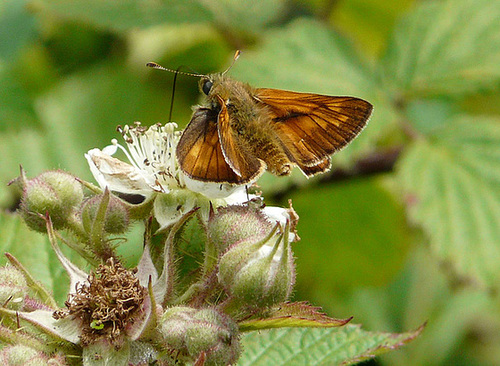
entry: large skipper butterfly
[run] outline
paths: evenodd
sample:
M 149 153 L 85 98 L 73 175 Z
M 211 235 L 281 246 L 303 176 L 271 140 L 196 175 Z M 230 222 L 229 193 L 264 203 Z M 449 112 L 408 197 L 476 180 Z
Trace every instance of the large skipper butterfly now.
M 232 79 L 226 76 L 226 72 L 209 75 L 190 74 L 202 77 L 199 83 L 200 91 L 206 95 L 207 105 L 197 107 L 178 144 L 176 152 L 180 168 L 190 178 L 201 181 L 234 184 L 244 184 L 255 180 L 266 170 L 276 175 L 288 175 L 295 165 L 308 177 L 327 171 L 330 167 L 330 155 L 344 147 L 356 137 L 367 123 L 373 108 L 369 102 L 353 97 L 330 96 L 264 88 L 254 88 L 247 84 Z M 154 63 L 148 63 L 151 67 L 168 70 Z

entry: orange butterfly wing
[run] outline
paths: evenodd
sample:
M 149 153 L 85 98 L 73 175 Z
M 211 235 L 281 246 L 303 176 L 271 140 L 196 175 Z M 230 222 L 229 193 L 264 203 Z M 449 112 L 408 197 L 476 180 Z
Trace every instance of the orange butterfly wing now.
M 265 168 L 265 163 L 261 160 L 257 158 L 249 151 L 245 150 L 245 145 L 238 141 L 238 137 L 234 133 L 230 123 L 230 116 L 225 103 L 223 99 L 217 95 L 221 108 L 218 117 L 218 134 L 222 152 L 225 160 L 233 171 L 240 177 L 242 182 L 249 182 L 261 174 Z
M 344 147 L 356 137 L 366 124 L 373 108 L 371 104 L 361 99 L 352 97 L 339 97 L 295 92 L 273 89 L 260 88 L 256 90 L 256 101 L 265 105 L 272 122 L 272 127 L 285 148 L 290 159 L 295 162 L 306 175 L 311 175 L 328 170 L 330 163 L 330 155 Z
M 248 182 L 258 175 L 264 168 L 259 160 L 254 158 L 259 163 L 257 170 L 250 175 L 244 176 L 239 175 L 226 161 L 225 154 L 231 157 L 227 160 L 237 161 L 239 165 L 234 164 L 234 166 L 241 166 L 240 160 L 243 156 L 238 156 L 234 157 L 233 148 L 229 147 L 225 147 L 225 152 L 223 152 L 219 137 L 220 135 L 229 136 L 224 139 L 225 146 L 235 145 L 231 138 L 232 135 L 225 131 L 230 127 L 226 126 L 228 117 L 224 114 L 222 120 L 223 128 L 222 132 L 218 130 L 218 120 L 219 116 L 217 111 L 207 108 L 200 108 L 195 111 L 191 120 L 182 135 L 177 146 L 176 153 L 179 164 L 183 172 L 192 179 L 209 182 L 214 182 L 238 184 L 243 184 Z

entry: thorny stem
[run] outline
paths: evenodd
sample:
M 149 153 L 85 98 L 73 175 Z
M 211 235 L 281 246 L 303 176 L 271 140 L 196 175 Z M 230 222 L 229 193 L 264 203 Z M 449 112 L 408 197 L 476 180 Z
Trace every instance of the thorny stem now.
M 384 150 L 376 152 L 357 160 L 349 169 L 341 168 L 335 168 L 319 180 L 319 184 L 328 184 L 354 178 L 370 176 L 378 174 L 392 171 L 396 162 L 403 150 L 403 146 L 398 146 Z M 286 197 L 290 197 L 291 193 L 301 188 L 297 185 L 292 185 L 283 190 L 273 194 L 272 200 L 279 202 Z
M 96 255 L 104 260 L 108 259 L 112 255 L 113 251 L 109 244 L 104 237 L 104 229 L 106 214 L 110 199 L 110 193 L 109 189 L 106 189 L 102 197 L 96 216 L 92 225 L 91 238 L 90 236 L 91 243 L 91 247 L 95 249 L 93 250 Z
M 77 181 L 92 192 L 97 195 L 100 194 L 104 193 L 103 192 L 101 188 L 89 182 L 83 180 L 79 178 L 76 178 Z
M 215 270 L 210 273 L 203 276 L 198 282 L 191 285 L 174 303 L 174 305 L 189 304 L 194 307 L 202 305 L 204 303 L 205 299 L 211 296 L 218 283 L 216 275 L 217 275 Z
M 83 227 L 80 221 L 73 215 L 69 217 L 68 217 L 66 222 L 69 228 L 73 234 L 79 238 L 81 242 L 88 242 L 89 238 L 89 237 L 83 228 Z M 81 246 L 82 248 L 83 250 L 83 246 Z
M 96 266 L 99 264 L 96 260 L 94 256 L 88 251 L 88 249 L 82 246 L 68 240 L 62 236 L 61 236 L 59 232 L 55 232 L 55 236 L 70 248 L 74 250 L 91 265 Z

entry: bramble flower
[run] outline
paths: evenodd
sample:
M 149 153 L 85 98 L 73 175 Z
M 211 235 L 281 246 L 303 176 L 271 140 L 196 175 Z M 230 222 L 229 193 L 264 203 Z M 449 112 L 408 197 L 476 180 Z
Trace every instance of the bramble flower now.
M 175 158 L 175 149 L 180 136 L 175 123 L 168 123 L 164 126 L 156 124 L 148 128 L 137 122 L 133 127 L 127 126 L 117 128 L 125 140 L 127 148 L 120 145 L 116 139 L 112 139 L 112 145 L 105 147 L 102 151 L 96 148 L 89 151 L 85 156 L 89 164 L 91 171 L 101 188 L 108 187 L 111 191 L 126 194 L 137 194 L 148 198 L 156 192 L 167 193 L 174 189 L 181 189 L 185 187 Z M 119 149 L 124 153 L 129 162 L 128 164 L 116 158 L 112 157 Z
M 100 150 L 96 148 L 89 151 L 85 156 L 96 180 L 102 189 L 108 188 L 119 196 L 130 202 L 130 200 L 141 203 L 154 197 L 154 209 L 155 217 L 160 224 L 162 229 L 173 224 L 183 215 L 195 207 L 200 207 L 201 216 L 208 220 L 208 212 L 210 205 L 217 207 L 222 205 L 243 203 L 248 200 L 245 186 L 207 182 L 199 182 L 191 179 L 182 172 L 177 162 L 175 152 L 181 134 L 175 123 L 157 124 L 145 128 L 137 121 L 134 126 L 126 126 L 117 128 L 123 137 L 126 147 L 119 144 L 116 139 L 112 139 L 112 144 Z M 123 162 L 113 156 L 119 151 L 123 152 L 129 163 Z

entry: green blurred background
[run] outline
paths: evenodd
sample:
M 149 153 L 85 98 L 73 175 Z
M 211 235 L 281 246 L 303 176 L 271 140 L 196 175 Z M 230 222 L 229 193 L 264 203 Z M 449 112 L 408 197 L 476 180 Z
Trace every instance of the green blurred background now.
M 155 61 L 168 68 L 204 73 L 226 70 L 236 49 L 243 51 L 229 75 L 252 85 L 336 95 L 353 95 L 370 101 L 376 109 L 367 128 L 352 145 L 334 157 L 332 173 L 307 180 L 297 171 L 289 179 L 264 175 L 259 182 L 268 203 L 286 206 L 290 197 L 300 217 L 298 229 L 302 240 L 294 245 L 298 273 L 295 298 L 321 306 L 333 317 L 352 317 L 367 330 L 397 332 L 415 329 L 427 320 L 425 332 L 410 345 L 370 363 L 388 365 L 500 365 L 500 310 L 498 294 L 500 273 L 500 6 L 499 0 L 418 1 L 355 0 L 233 0 L 122 0 L 3 0 L 0 5 L 0 203 L 4 209 L 0 217 L 0 249 L 15 253 L 62 301 L 65 292 L 58 277 L 62 274 L 43 237 L 27 231 L 12 213 L 17 197 L 5 184 L 18 175 L 20 163 L 31 177 L 45 170 L 61 168 L 92 182 L 83 154 L 91 148 L 107 146 L 117 135 L 116 126 L 140 121 L 145 125 L 168 122 L 173 74 L 145 68 L 147 61 Z M 190 119 L 191 107 L 200 101 L 196 77 L 178 76 L 172 119 L 183 128 Z M 121 251 L 132 264 L 142 248 L 139 229 Z

